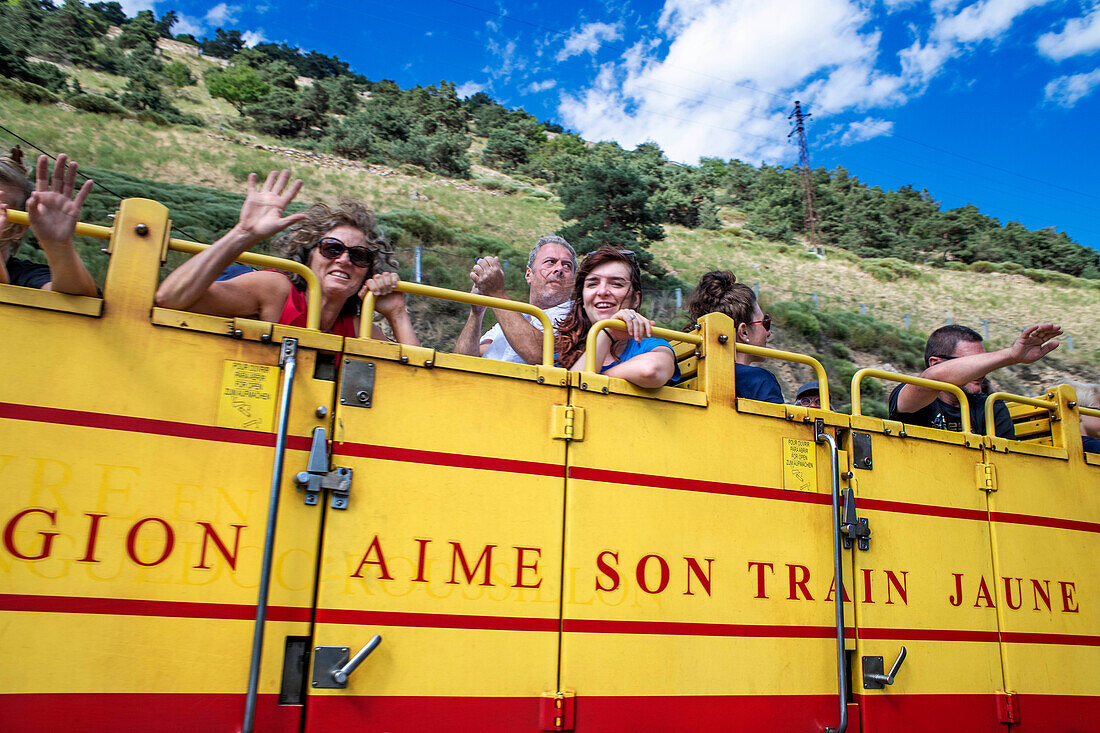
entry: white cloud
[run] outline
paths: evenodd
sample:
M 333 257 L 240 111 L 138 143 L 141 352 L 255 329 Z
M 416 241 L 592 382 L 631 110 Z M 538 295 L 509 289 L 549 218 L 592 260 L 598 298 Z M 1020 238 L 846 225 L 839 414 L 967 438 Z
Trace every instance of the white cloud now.
M 655 139 L 672 159 L 692 163 L 701 155 L 734 156 L 750 161 L 791 159 L 795 151 L 786 139 L 788 114 L 795 98 L 810 106 L 826 106 L 837 111 L 905 101 L 905 79 L 875 70 L 881 35 L 866 29 L 871 19 L 869 10 L 857 0 L 666 0 L 659 24 L 667 43 L 649 39 L 630 48 L 618 62 L 603 64 L 590 87 L 576 94 L 562 93 L 559 109 L 562 123 L 591 140 L 616 140 L 627 147 Z
M 155 5 L 161 0 L 120 0 L 120 4 L 123 11 L 127 17 L 132 18 L 141 10 L 155 10 Z
M 478 93 L 486 90 L 486 86 L 472 81 L 468 81 L 456 87 L 456 95 L 461 98 L 466 98 Z
M 494 66 L 487 66 L 481 70 L 494 79 L 508 78 L 517 67 L 518 61 L 516 40 L 510 40 L 502 47 L 492 38 L 487 45 L 487 50 L 498 58 L 499 62 Z
M 584 53 L 594 54 L 599 48 L 602 41 L 615 41 L 621 39 L 622 35 L 618 24 L 597 23 L 588 23 L 583 26 L 566 40 L 564 46 L 557 54 L 555 58 L 560 62 L 577 55 Z
M 229 23 L 236 23 L 238 14 L 242 7 L 235 5 L 227 5 L 224 1 L 214 6 L 206 13 L 205 22 L 212 26 L 220 26 Z
M 862 120 L 848 124 L 841 137 L 840 144 L 847 145 L 856 143 L 882 136 L 890 136 L 893 131 L 893 122 L 879 118 L 867 117 Z
M 554 79 L 547 79 L 543 81 L 531 83 L 527 88 L 527 92 L 535 93 L 545 91 L 554 88 L 558 82 Z
M 173 35 L 188 34 L 198 37 L 205 33 L 206 27 L 200 20 L 181 14 L 177 16 L 177 22 L 171 28 Z
M 1090 13 L 1082 17 L 1069 20 L 1060 32 L 1053 32 L 1042 35 L 1036 44 L 1041 54 L 1055 61 L 1060 61 L 1073 56 L 1092 53 L 1100 49 L 1100 3 L 1096 3 Z
M 1048 83 L 1044 89 L 1045 100 L 1063 107 L 1071 108 L 1081 99 L 1092 93 L 1100 84 L 1100 68 L 1091 72 L 1059 77 Z
M 264 34 L 263 28 L 254 31 L 250 30 L 242 33 L 242 39 L 244 42 L 245 46 L 250 48 L 258 44 L 268 40 Z
M 934 0 L 931 7 L 936 17 L 925 43 L 918 40 L 899 54 L 904 74 L 921 83 L 926 83 L 938 74 L 946 62 L 974 46 L 985 41 L 997 41 L 1019 17 L 1028 11 L 1055 0 L 983 0 L 969 5 L 954 13 L 958 0 Z

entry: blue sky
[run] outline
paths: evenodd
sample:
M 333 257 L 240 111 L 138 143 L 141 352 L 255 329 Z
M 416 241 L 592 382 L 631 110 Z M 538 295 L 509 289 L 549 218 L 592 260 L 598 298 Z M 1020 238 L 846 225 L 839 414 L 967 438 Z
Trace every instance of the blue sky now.
M 1015 219 L 1031 229 L 1052 226 L 1088 246 L 1100 248 L 1100 196 L 1097 143 L 1092 136 L 1100 116 L 1100 0 L 878 0 L 621 0 L 617 2 L 491 2 L 487 0 L 270 4 L 130 0 L 124 9 L 176 10 L 184 19 L 173 31 L 212 35 L 215 27 L 239 28 L 249 40 L 281 42 L 339 57 L 370 79 L 390 78 L 405 87 L 453 80 L 464 95 L 483 90 L 507 106 L 524 108 L 541 119 L 556 122 L 590 140 L 614 140 L 628 148 L 647 140 L 655 140 L 672 160 L 694 164 L 700 156 L 736 158 L 755 164 L 791 165 L 798 159 L 787 118 L 797 98 L 811 114 L 808 130 L 812 166 L 843 167 L 866 183 L 892 189 L 907 184 L 927 189 L 946 209 L 970 203 L 1004 223 Z

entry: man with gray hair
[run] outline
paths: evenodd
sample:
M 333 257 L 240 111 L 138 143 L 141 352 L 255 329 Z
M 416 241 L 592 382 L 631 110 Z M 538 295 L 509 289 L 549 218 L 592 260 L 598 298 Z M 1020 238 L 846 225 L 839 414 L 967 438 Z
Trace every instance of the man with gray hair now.
M 485 307 L 471 306 L 470 315 L 455 345 L 455 353 L 526 364 L 540 364 L 542 360 L 542 326 L 538 320 L 517 312 L 494 308 L 498 323 L 479 339 Z M 564 238 L 554 235 L 546 235 L 539 238 L 529 255 L 525 278 L 529 286 L 529 303 L 545 311 L 556 328 L 560 320 L 568 314 L 571 304 L 569 300 L 574 284 L 577 261 L 575 250 Z M 469 276 L 474 284 L 472 292 L 506 300 L 504 272 L 497 257 L 490 256 L 478 259 Z

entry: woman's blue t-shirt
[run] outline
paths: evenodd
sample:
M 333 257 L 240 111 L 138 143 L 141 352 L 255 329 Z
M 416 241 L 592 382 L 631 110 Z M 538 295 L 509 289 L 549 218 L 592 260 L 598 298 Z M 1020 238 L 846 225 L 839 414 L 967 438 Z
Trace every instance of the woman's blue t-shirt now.
M 670 343 L 666 340 L 652 337 L 643 339 L 639 343 L 631 338 L 620 357 L 615 361 L 601 368 L 601 373 L 630 359 L 641 354 L 647 353 L 657 348 L 664 347 L 670 350 L 675 358 L 675 354 Z M 669 382 L 672 383 L 680 379 L 680 372 L 677 364 L 673 375 Z

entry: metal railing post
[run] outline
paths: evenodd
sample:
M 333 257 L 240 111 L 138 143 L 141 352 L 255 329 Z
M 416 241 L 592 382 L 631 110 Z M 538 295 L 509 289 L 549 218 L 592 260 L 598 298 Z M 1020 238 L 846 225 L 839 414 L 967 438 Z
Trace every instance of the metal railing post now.
M 252 733 L 255 723 L 257 696 L 269 592 L 276 526 L 282 478 L 292 388 L 296 365 L 297 339 L 284 338 L 279 366 L 283 367 L 283 385 L 280 399 L 275 451 L 268 512 L 263 551 L 248 684 L 242 733 Z

